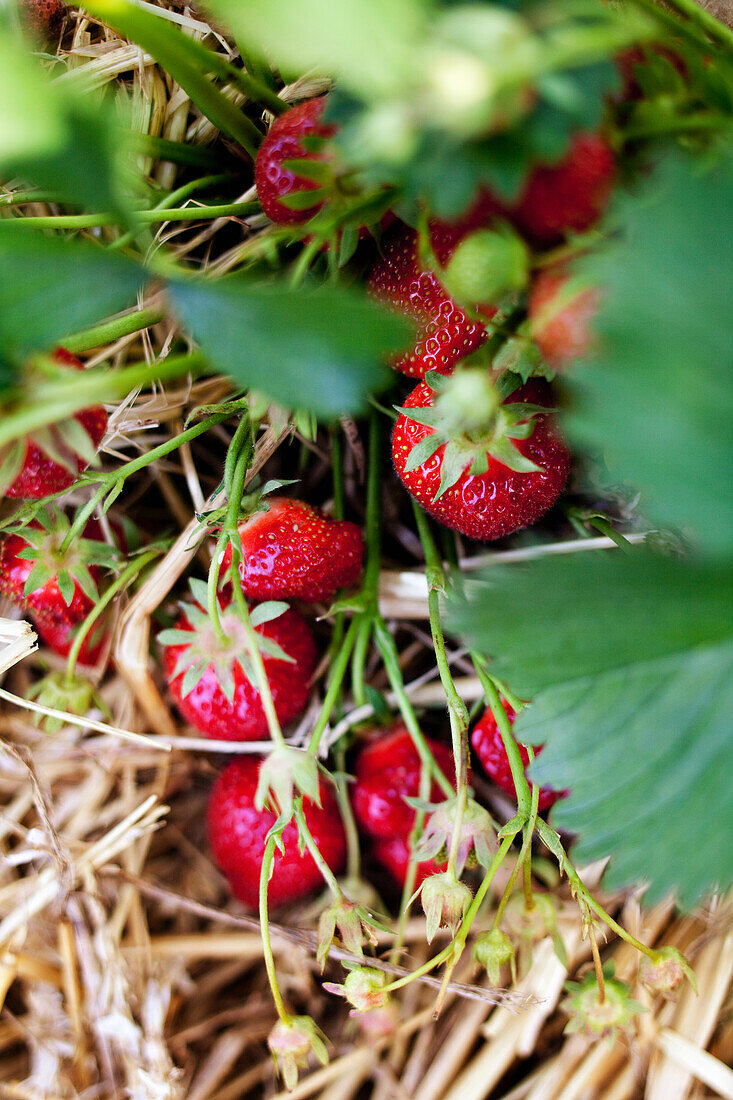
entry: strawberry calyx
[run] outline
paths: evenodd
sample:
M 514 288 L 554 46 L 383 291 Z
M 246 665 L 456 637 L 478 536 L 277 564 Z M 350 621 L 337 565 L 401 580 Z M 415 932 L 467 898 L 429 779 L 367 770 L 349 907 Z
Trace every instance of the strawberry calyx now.
M 163 630 L 158 636 L 158 641 L 164 646 L 181 647 L 170 679 L 183 675 L 180 691 L 182 699 L 192 692 L 210 666 L 214 667 L 219 687 L 229 703 L 233 703 L 235 690 L 234 665 L 238 664 L 246 678 L 252 683 L 257 682 L 247 630 L 233 602 L 219 597 L 220 634 L 207 610 L 207 584 L 200 579 L 191 579 L 190 586 L 195 602 L 182 601 L 180 606 L 191 630 L 176 627 Z M 255 629 L 277 618 L 289 609 L 289 605 L 281 601 L 267 601 L 250 608 L 250 620 Z M 257 646 L 263 656 L 292 663 L 294 659 L 273 640 L 257 632 Z
M 38 509 L 33 524 L 19 525 L 9 529 L 11 533 L 20 536 L 26 544 L 15 556 L 33 564 L 24 583 L 23 597 L 27 598 L 38 590 L 55 581 L 65 605 L 70 607 L 77 585 L 92 603 L 100 597 L 92 566 L 113 568 L 117 561 L 117 550 L 104 541 L 80 537 L 72 540 L 68 547 L 63 546 L 71 526 L 69 518 L 56 507 Z
M 433 861 L 441 864 L 447 857 L 455 829 L 456 815 L 461 814 L 460 831 L 456 861 L 456 871 L 459 876 L 466 865 L 472 868 L 478 865 L 488 868 L 496 848 L 496 828 L 491 815 L 472 798 L 468 798 L 465 807 L 459 807 L 458 799 L 454 797 L 434 805 L 417 799 L 405 799 L 413 807 L 429 814 L 424 830 L 416 848 L 416 858 L 418 862 Z
M 467 468 L 473 476 L 487 473 L 490 457 L 518 473 L 541 472 L 542 468 L 521 453 L 514 442 L 529 439 L 534 429 L 534 417 L 548 413 L 548 407 L 520 402 L 504 403 L 489 374 L 481 368 L 465 368 L 447 377 L 432 371 L 425 376 L 425 384 L 437 395 L 432 405 L 425 407 L 398 407 L 397 411 L 409 419 L 432 429 L 431 433 L 414 446 L 405 465 L 405 471 L 409 472 L 421 466 L 443 446 L 441 482 L 433 500 L 438 500 L 446 490 L 455 484 Z

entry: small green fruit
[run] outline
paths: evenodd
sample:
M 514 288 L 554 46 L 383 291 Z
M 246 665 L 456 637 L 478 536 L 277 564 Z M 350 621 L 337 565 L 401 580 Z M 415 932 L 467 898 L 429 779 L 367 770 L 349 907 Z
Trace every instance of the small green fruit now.
M 491 304 L 504 295 L 523 289 L 527 283 L 529 275 L 529 253 L 525 244 L 517 235 L 508 230 L 479 230 L 465 238 L 456 248 L 442 277 L 444 285 L 449 294 L 460 302 L 475 304 Z

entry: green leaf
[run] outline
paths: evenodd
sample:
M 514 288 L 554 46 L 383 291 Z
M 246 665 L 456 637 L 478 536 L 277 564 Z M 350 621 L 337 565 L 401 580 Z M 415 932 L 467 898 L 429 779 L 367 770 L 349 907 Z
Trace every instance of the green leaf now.
M 357 89 L 369 98 L 397 91 L 410 82 L 417 62 L 416 47 L 420 41 L 427 18 L 427 7 L 418 0 L 246 0 L 207 0 L 205 7 L 222 18 L 233 30 L 236 37 L 282 66 L 300 72 L 312 67 L 341 78 L 345 86 Z
M 733 251 L 723 229 L 733 223 L 733 156 L 704 176 L 687 158 L 671 155 L 650 184 L 646 200 L 621 203 L 622 241 L 587 265 L 584 273 L 602 286 L 603 305 L 596 322 L 601 347 L 586 369 L 577 369 L 571 377 L 572 412 L 567 421 L 568 432 L 578 443 L 604 451 L 606 463 L 616 476 L 643 491 L 642 509 L 661 523 L 691 527 L 700 544 L 715 553 L 733 548 L 733 449 L 730 426 L 733 415 L 733 317 L 729 299 L 733 276 Z
M 170 297 L 180 318 L 216 368 L 244 385 L 263 392 L 279 405 L 301 408 L 327 418 L 361 410 L 368 394 L 385 386 L 390 378 L 388 372 L 379 366 L 379 359 L 405 345 L 410 330 L 402 318 L 378 306 L 357 290 L 327 285 L 311 292 L 282 286 L 257 286 L 238 276 L 213 283 L 195 279 L 170 285 Z
M 124 176 L 121 167 L 121 141 L 111 112 L 95 95 L 84 95 L 58 80 L 52 81 L 19 41 L 7 32 L 0 31 L 0 98 L 3 108 L 0 124 L 0 167 L 5 178 L 13 176 L 52 190 L 71 203 L 95 211 L 111 211 L 125 216 L 126 203 L 122 184 Z
M 615 552 L 586 553 L 571 560 L 541 560 L 524 569 L 490 568 L 451 600 L 450 625 L 473 646 L 495 657 L 492 668 L 519 694 L 534 701 L 519 716 L 514 729 L 520 741 L 546 746 L 530 771 L 532 778 L 572 793 L 553 808 L 553 824 L 580 834 L 575 860 L 610 857 L 608 885 L 649 881 L 651 899 L 675 889 L 686 907 L 717 886 L 725 890 L 733 878 L 729 838 L 733 817 L 729 761 L 732 754 L 730 713 L 733 702 L 733 567 L 703 562 L 692 563 L 635 552 L 627 555 Z
M 287 611 L 290 605 L 287 602 L 272 600 L 259 604 L 250 611 L 250 619 L 253 627 L 258 627 L 279 617 Z
M 206 75 L 207 65 L 211 71 L 218 67 L 216 57 L 166 20 L 125 0 L 88 0 L 87 9 L 149 52 L 181 87 L 187 92 L 193 102 L 215 126 L 254 156 L 259 133 L 240 108 L 234 105 Z
M 0 222 L 0 372 L 12 362 L 21 363 L 33 352 L 48 350 L 70 333 L 88 326 L 101 318 L 131 305 L 147 277 L 144 269 L 124 257 L 113 254 L 87 242 L 58 240 L 15 228 L 12 222 Z M 83 287 L 83 293 L 73 290 Z

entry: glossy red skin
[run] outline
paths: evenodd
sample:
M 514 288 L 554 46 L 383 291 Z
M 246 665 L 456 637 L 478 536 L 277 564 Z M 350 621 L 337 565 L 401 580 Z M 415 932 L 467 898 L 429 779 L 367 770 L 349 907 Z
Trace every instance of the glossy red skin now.
M 566 159 L 556 166 L 540 166 L 533 170 L 511 214 L 514 224 L 533 245 L 539 248 L 545 248 L 559 242 L 569 232 L 579 233 L 588 229 L 600 218 L 608 203 L 616 176 L 615 156 L 603 137 L 595 133 L 579 133 L 574 136 Z
M 322 160 L 321 156 L 305 151 L 301 139 L 308 134 L 316 134 L 323 137 L 333 136 L 334 128 L 319 123 L 325 107 L 325 96 L 301 104 L 291 109 L 275 120 L 259 149 L 255 164 L 255 181 L 258 195 L 263 211 L 273 222 L 283 225 L 301 224 L 309 220 L 323 204 L 318 202 L 305 210 L 293 210 L 282 204 L 281 199 L 287 195 L 317 189 L 319 185 L 315 182 L 295 175 L 281 166 L 285 160 L 302 159 Z
M 164 670 L 171 694 L 184 718 L 208 738 L 235 741 L 261 740 L 269 737 L 267 722 L 259 691 L 245 675 L 239 663 L 234 663 L 234 690 L 233 703 L 229 702 L 219 685 L 214 665 L 209 665 L 192 691 L 182 698 L 181 689 L 185 671 L 174 677 L 178 655 L 184 647 L 173 645 L 164 648 Z M 290 608 L 276 619 L 255 628 L 257 633 L 273 640 L 293 659 L 293 663 L 263 655 L 264 666 L 279 721 L 284 725 L 299 716 L 305 707 L 310 693 L 310 678 L 316 666 L 317 655 L 314 641 L 307 622 Z M 183 613 L 176 624 L 178 630 L 191 630 L 191 624 Z
M 283 498 L 267 498 L 268 511 L 256 513 L 239 527 L 242 542 L 243 560 L 240 566 L 240 576 L 244 593 L 252 599 L 299 599 L 305 601 L 329 601 L 340 587 L 352 587 L 360 577 L 364 551 L 363 536 L 358 526 L 350 522 L 328 519 L 323 513 L 307 504 Z M 227 546 L 221 571 L 225 571 L 231 566 L 231 547 Z
M 375 841 L 373 848 L 373 853 L 376 860 L 387 870 L 398 886 L 404 887 L 409 863 L 410 851 L 408 842 L 400 836 L 392 839 Z M 417 864 L 415 882 L 415 890 L 429 877 L 446 869 L 447 863 L 437 864 L 432 861 L 424 861 Z
M 16 556 L 30 544 L 19 534 L 9 534 L 0 543 L 0 593 L 33 614 L 35 623 L 43 623 L 55 637 L 59 638 L 59 632 L 65 628 L 67 632 L 76 624 L 84 619 L 92 608 L 93 603 L 76 581 L 71 603 L 66 606 L 55 577 L 26 597 L 24 593 L 25 583 L 36 563 Z M 96 520 L 89 520 L 82 535 L 85 539 L 103 541 L 102 531 Z M 101 575 L 100 568 L 91 565 L 90 572 L 97 584 Z M 41 526 L 34 522 L 31 527 L 38 530 Z
M 600 297 L 598 289 L 591 287 L 581 290 L 559 309 L 553 309 L 553 301 L 561 292 L 569 277 L 566 273 L 546 269 L 540 272 L 533 285 L 529 296 L 528 313 L 533 337 L 549 365 L 557 370 L 577 358 L 589 354 L 593 347 L 592 322 L 598 310 Z
M 394 368 L 409 376 L 422 379 L 428 371 L 434 370 L 444 374 L 450 373 L 457 362 L 481 346 L 487 338 L 484 325 L 469 318 L 464 311 L 447 293 L 435 274 L 419 266 L 417 254 L 417 235 L 414 230 L 402 227 L 383 240 L 382 254 L 373 265 L 368 282 L 369 291 L 375 298 L 404 313 L 418 322 L 416 341 L 411 349 L 390 362 Z M 457 244 L 472 230 L 487 222 L 490 210 L 496 211 L 496 205 L 487 193 L 460 222 L 451 223 L 431 222 L 431 245 L 441 266 L 445 266 Z M 483 314 L 489 320 L 497 312 L 491 307 L 481 309 Z
M 268 810 L 256 811 L 254 803 L 261 757 L 238 758 L 220 774 L 211 791 L 207 815 L 209 841 L 215 861 L 227 878 L 235 896 L 253 909 L 258 905 L 260 871 L 268 832 L 276 820 L 276 814 Z M 268 905 L 275 907 L 296 901 L 323 887 L 323 879 L 309 852 L 300 853 L 296 823 L 291 820 L 279 837 L 284 852 L 275 851 L 273 873 L 268 886 Z M 306 823 L 324 860 L 336 875 L 343 869 L 346 855 L 346 840 L 342 821 L 332 787 L 320 779 L 321 809 L 305 798 L 303 804 Z
M 533 432 L 527 440 L 516 441 L 518 450 L 544 469 L 540 472 L 519 473 L 489 456 L 487 473 L 476 475 L 465 472 L 438 500 L 434 499 L 440 485 L 442 460 L 445 447 L 441 446 L 425 463 L 407 473 L 405 466 L 413 448 L 433 430 L 412 420 L 403 413 L 398 418 L 392 436 L 392 452 L 396 471 L 408 490 L 425 510 L 444 525 L 474 539 L 488 541 L 505 536 L 538 520 L 557 500 L 567 480 L 570 458 L 566 444 L 550 417 L 541 415 L 535 418 Z M 507 398 L 506 404 L 520 402 L 550 406 L 552 401 L 548 385 L 540 379 L 533 379 Z M 421 382 L 402 404 L 407 408 L 424 408 L 433 405 L 434 395 L 426 383 Z
M 351 800 L 355 816 L 361 831 L 373 838 L 388 840 L 398 838 L 407 841 L 414 824 L 416 811 L 405 801 L 405 797 L 418 797 L 421 767 L 419 755 L 403 723 L 397 722 L 378 739 L 360 749 L 355 764 L 355 781 L 351 789 Z M 445 744 L 428 740 L 429 745 L 441 769 L 451 782 L 455 784 L 455 769 L 451 750 Z M 443 800 L 444 796 L 437 784 L 433 783 L 429 801 L 437 802 Z
M 55 462 L 36 445 L 34 441 L 29 440 L 22 468 L 15 479 L 5 492 L 8 497 L 24 499 L 39 499 L 53 493 L 62 491 L 70 487 L 75 480 L 69 471 Z M 75 414 L 75 418 L 82 426 L 90 437 L 95 447 L 99 446 L 107 428 L 108 418 L 106 411 L 102 406 L 92 406 Z M 52 355 L 56 360 L 82 371 L 85 367 L 77 358 L 62 348 L 57 348 Z M 77 457 L 77 468 L 80 474 L 88 465 L 82 458 Z
M 516 800 L 516 791 L 509 762 L 501 735 L 491 710 L 487 709 L 484 715 L 474 728 L 471 738 L 472 746 L 487 774 L 503 791 Z M 567 791 L 558 792 L 547 787 L 540 788 L 539 807 L 540 812 L 547 810 L 558 800 L 566 796 Z M 529 755 L 524 745 L 518 744 L 525 770 L 529 762 Z M 512 707 L 502 702 L 512 725 L 516 716 Z M 535 746 L 534 751 L 536 757 L 542 750 L 543 746 Z
M 74 641 L 74 633 L 76 624 L 71 624 L 61 621 L 40 618 L 32 614 L 31 619 L 41 641 L 50 649 L 61 657 L 67 657 Z M 85 639 L 80 648 L 78 660 L 82 665 L 92 665 L 96 664 L 108 640 L 109 635 L 103 634 L 99 638 L 99 624 L 95 624 L 90 633 Z

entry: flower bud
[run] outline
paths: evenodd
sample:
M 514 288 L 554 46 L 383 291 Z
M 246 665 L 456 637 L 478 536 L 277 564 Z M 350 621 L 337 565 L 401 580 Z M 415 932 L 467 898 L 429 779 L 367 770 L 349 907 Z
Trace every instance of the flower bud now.
M 472 894 L 468 887 L 456 879 L 449 871 L 427 877 L 421 888 L 421 899 L 426 918 L 426 936 L 428 943 L 432 941 L 439 928 L 446 927 L 455 935 L 472 900 Z
M 385 1007 L 389 1002 L 389 994 L 384 988 L 388 983 L 388 975 L 384 972 L 375 968 L 365 967 L 355 967 L 347 975 L 342 986 L 335 983 L 324 983 L 324 989 L 346 999 L 352 1007 L 354 1013 L 364 1013 L 373 1009 Z
M 455 872 L 460 875 L 467 862 L 472 866 L 479 864 L 488 868 L 496 843 L 496 833 L 490 813 L 469 798 L 462 812 Z M 433 860 L 440 863 L 442 853 L 448 851 L 453 837 L 457 807 L 457 799 L 451 798 L 433 807 L 417 847 L 416 854 L 419 861 Z
M 645 1007 L 631 998 L 629 985 L 613 977 L 613 964 L 607 964 L 604 968 L 604 995 L 602 1000 L 595 972 L 591 970 L 586 973 L 581 982 L 567 982 L 565 987 L 570 995 L 563 1002 L 561 1007 L 569 1014 L 570 1020 L 565 1029 L 565 1033 L 582 1032 L 592 1038 L 611 1038 L 620 1033 L 630 1033 L 633 1017 L 646 1011 Z
M 490 982 L 495 985 L 499 984 L 502 967 L 506 964 L 511 964 L 512 980 L 516 980 L 515 949 L 509 937 L 499 928 L 495 928 L 490 931 L 481 933 L 477 938 L 473 947 L 473 958 L 486 968 Z
M 375 929 L 384 927 L 373 919 L 366 909 L 349 901 L 345 896 L 341 895 L 321 914 L 318 927 L 318 941 L 317 958 L 322 970 L 325 965 L 334 936 L 337 930 L 344 948 L 363 958 L 363 947 L 366 940 L 373 946 L 377 945 Z
M 645 956 L 641 963 L 639 977 L 641 984 L 653 994 L 660 994 L 666 999 L 672 999 L 674 994 L 686 977 L 696 994 L 697 986 L 694 973 L 684 956 L 675 947 L 667 946 L 659 950 L 654 961 Z
M 311 1017 L 301 1016 L 290 1018 L 287 1022 L 282 1020 L 278 1021 L 268 1037 L 268 1046 L 287 1089 L 292 1090 L 298 1082 L 298 1068 L 307 1068 L 309 1054 L 312 1052 L 322 1065 L 328 1064 L 328 1056 L 325 1044 L 325 1037 Z

